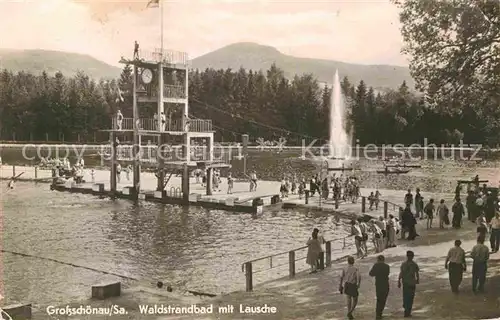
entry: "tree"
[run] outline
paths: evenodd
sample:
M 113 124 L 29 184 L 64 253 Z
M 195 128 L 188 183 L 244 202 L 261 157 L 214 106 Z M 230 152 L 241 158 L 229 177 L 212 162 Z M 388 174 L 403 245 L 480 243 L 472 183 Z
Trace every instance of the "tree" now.
M 445 111 L 458 113 L 467 108 L 475 108 L 475 113 L 485 114 L 484 106 L 500 105 L 500 0 L 483 0 L 479 1 L 459 0 L 452 1 L 444 0 L 393 0 L 400 9 L 401 32 L 405 43 L 403 52 L 410 56 L 410 71 L 416 82 L 417 88 L 426 94 L 428 103 Z

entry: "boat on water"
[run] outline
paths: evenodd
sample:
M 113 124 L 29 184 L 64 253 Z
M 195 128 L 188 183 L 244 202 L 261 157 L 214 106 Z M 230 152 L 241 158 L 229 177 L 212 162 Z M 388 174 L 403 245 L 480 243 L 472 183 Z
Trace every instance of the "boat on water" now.
M 386 169 L 380 170 L 375 171 L 380 174 L 405 174 L 411 171 L 411 169 L 395 168 L 388 169 L 390 168 L 388 167 L 384 168 Z

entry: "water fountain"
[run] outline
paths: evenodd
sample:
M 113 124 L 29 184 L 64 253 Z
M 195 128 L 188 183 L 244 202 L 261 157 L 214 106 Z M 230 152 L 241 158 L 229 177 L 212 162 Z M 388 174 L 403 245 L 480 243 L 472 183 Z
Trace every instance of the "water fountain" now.
M 346 160 L 349 158 L 351 149 L 351 142 L 345 127 L 345 106 L 342 95 L 338 70 L 336 70 L 333 80 L 333 90 L 331 98 L 330 111 L 329 134 L 329 158 L 338 160 L 337 166 L 338 165 L 342 164 L 341 160 Z

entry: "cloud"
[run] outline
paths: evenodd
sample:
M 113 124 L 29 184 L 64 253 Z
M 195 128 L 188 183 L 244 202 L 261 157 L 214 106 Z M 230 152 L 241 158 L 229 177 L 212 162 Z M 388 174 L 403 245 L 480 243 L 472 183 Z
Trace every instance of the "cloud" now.
M 279 2 L 251 1 L 188 1 L 164 2 L 164 41 L 166 47 L 187 52 L 192 56 L 197 56 L 235 42 L 249 41 L 272 46 L 285 53 L 303 57 L 333 59 L 347 62 L 371 64 L 407 64 L 399 52 L 402 45 L 396 8 L 387 1 L 298 2 L 294 1 Z M 146 8 L 148 0 L 124 2 L 109 0 L 62 0 L 22 1 L 0 0 L 0 36 L 2 47 L 21 49 L 37 48 L 77 52 L 91 55 L 114 65 L 122 55 L 131 55 L 134 40 L 138 40 L 143 48 L 160 47 L 160 9 Z

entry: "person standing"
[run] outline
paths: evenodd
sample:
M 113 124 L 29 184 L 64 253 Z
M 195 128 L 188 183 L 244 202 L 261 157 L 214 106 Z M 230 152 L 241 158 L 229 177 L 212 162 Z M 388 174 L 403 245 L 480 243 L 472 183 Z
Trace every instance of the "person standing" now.
M 466 271 L 465 251 L 461 248 L 461 244 L 462 244 L 460 240 L 455 240 L 454 247 L 449 250 L 445 263 L 445 269 L 447 269 L 449 273 L 449 280 L 452 292 L 457 294 L 459 291 L 459 287 L 462 281 L 463 277 L 463 272 Z
M 396 238 L 397 226 L 397 222 L 395 218 L 392 214 L 389 214 L 389 219 L 387 223 L 387 248 L 389 248 L 396 247 Z
M 413 196 L 411 192 L 411 189 L 408 189 L 408 191 L 404 198 L 405 205 L 407 205 L 411 206 L 413 203 Z
M 408 260 L 402 263 L 398 279 L 398 288 L 403 288 L 403 297 L 404 317 L 411 317 L 411 315 L 416 289 L 416 285 L 419 284 L 419 266 L 414 261 L 414 251 L 407 251 L 406 255 Z
M 441 199 L 439 206 L 438 204 L 437 212 L 439 219 L 439 227 L 440 229 L 444 229 L 447 224 L 446 221 L 447 223 L 448 208 L 445 203 L 444 199 Z
M 380 228 L 374 220 L 370 220 L 369 228 L 373 235 L 373 239 L 372 239 L 376 253 L 379 253 L 383 251 L 383 247 L 382 242 L 383 242 L 382 233 Z
M 458 196 L 455 200 L 455 202 L 452 207 L 453 216 L 452 221 L 452 227 L 457 229 L 461 228 L 462 222 L 462 217 L 465 216 L 465 210 L 460 198 Z
M 427 220 L 427 229 L 431 229 L 434 216 L 435 207 L 434 204 L 434 199 L 431 198 L 427 204 L 424 209 L 424 213 L 425 213 Z
M 486 278 L 487 268 L 487 263 L 489 259 L 489 249 L 484 243 L 485 239 L 483 235 L 480 235 L 477 240 L 477 244 L 472 248 L 471 255 L 472 260 L 473 258 L 472 277 L 472 289 L 474 293 L 480 292 L 484 292 L 484 287 Z
M 384 217 L 382 216 L 380 216 L 378 220 L 375 221 L 376 225 L 377 224 L 381 231 L 382 236 L 381 239 L 381 246 L 380 248 L 382 252 L 386 247 L 387 245 L 387 223 Z
M 318 236 L 319 232 L 319 230 L 315 228 L 312 233 L 312 235 L 307 242 L 308 250 L 307 252 L 306 263 L 310 265 L 311 269 L 311 273 L 315 273 L 317 272 L 318 262 L 319 257 L 322 247 L 321 249 L 321 244 L 320 240 Z
M 358 220 L 360 229 L 362 234 L 362 238 L 361 245 L 366 257 L 368 251 L 367 247 L 368 235 L 368 227 L 366 223 L 364 222 L 362 218 L 359 218 Z
M 117 128 L 118 130 L 122 130 L 122 126 L 123 120 L 124 118 L 122 112 L 121 114 L 121 110 L 118 110 L 117 115 L 116 113 Z
M 357 220 L 352 220 L 351 223 L 351 236 L 354 236 L 355 240 L 355 245 L 357 250 L 357 254 L 358 258 L 363 258 L 365 255 L 362 244 L 363 240 L 362 232 L 360 228 L 359 223 Z
M 134 51 L 133 58 L 134 60 L 139 59 L 139 45 L 137 41 L 135 41 L 134 44 Z
M 470 222 L 475 222 L 476 217 L 475 210 L 475 204 L 476 198 L 473 192 L 471 191 L 469 191 L 467 196 L 466 199 L 467 217 Z
M 410 241 L 415 239 L 417 235 L 415 226 L 417 222 L 413 214 L 412 214 L 410 206 L 407 204 L 402 216 L 402 229 L 408 232 L 408 235 L 407 240 L 411 240 Z
M 120 164 L 119 163 L 116 165 L 116 169 L 117 181 L 119 184 L 121 181 L 121 174 L 122 168 Z
M 423 198 L 421 194 L 420 193 L 420 189 L 418 188 L 416 189 L 415 200 L 416 218 L 422 220 L 424 217 L 423 211 L 424 205 Z
M 389 291 L 389 279 L 390 269 L 389 265 L 385 263 L 385 258 L 382 254 L 377 257 L 377 262 L 373 265 L 369 273 L 370 277 L 375 277 L 376 297 L 376 319 L 382 319 L 383 309 L 384 311 Z
M 491 249 L 493 253 L 495 253 L 499 251 L 500 243 L 500 214 L 497 210 L 493 219 L 492 219 L 490 223 L 491 229 L 490 239 Z
M 351 255 L 347 259 L 348 265 L 342 272 L 340 279 L 339 292 L 345 294 L 347 299 L 347 307 L 348 311 L 347 315 L 348 319 L 354 319 L 353 313 L 357 305 L 358 301 L 360 284 L 361 280 L 360 273 L 357 267 L 354 266 L 355 259 Z

